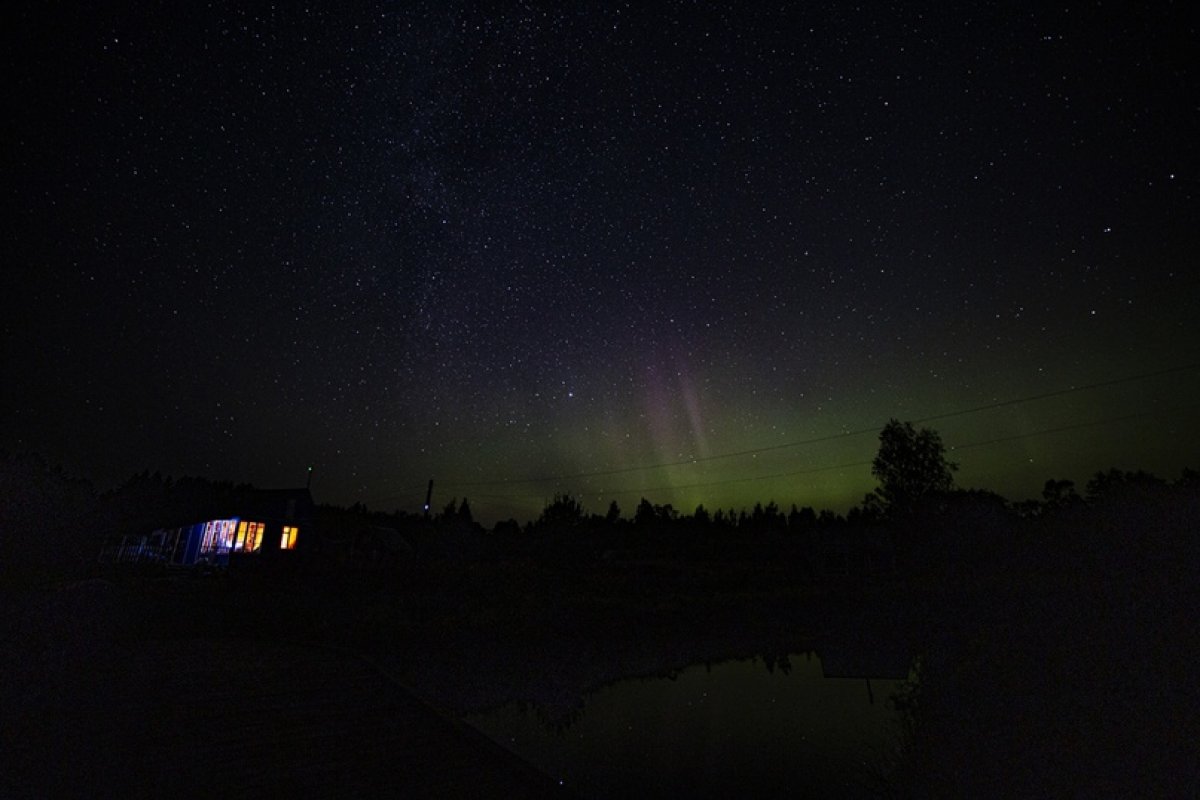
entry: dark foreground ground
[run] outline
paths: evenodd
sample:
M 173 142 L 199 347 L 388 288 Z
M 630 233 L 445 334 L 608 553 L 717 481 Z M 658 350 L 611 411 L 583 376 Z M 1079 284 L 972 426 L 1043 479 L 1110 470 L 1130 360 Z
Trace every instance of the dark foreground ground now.
M 420 701 L 373 661 L 335 648 L 274 642 L 269 639 L 144 638 L 119 629 L 120 610 L 111 586 L 96 581 L 62 588 L 55 596 L 41 598 L 56 607 L 27 608 L 17 627 L 25 639 L 6 653 L 0 796 L 18 798 L 85 797 L 518 797 L 567 797 L 567 792 L 472 729 Z
M 122 573 L 11 594 L 4 599 L 1 789 L 10 796 L 160 796 L 168 794 L 263 796 L 300 792 L 313 796 L 561 796 L 558 786 L 452 719 L 456 715 L 518 699 L 568 718 L 586 691 L 624 677 L 668 672 L 698 662 L 851 645 L 850 650 L 902 644 L 920 657 L 920 676 L 902 703 L 908 728 L 880 786 L 880 794 L 901 797 L 1196 796 L 1200 788 L 1200 687 L 1193 672 L 1200 659 L 1194 550 L 1190 544 L 1151 558 L 1116 550 L 1045 549 L 1045 558 L 992 563 L 985 570 L 931 570 L 893 577 L 813 579 L 780 558 L 711 562 L 555 563 L 551 562 L 431 563 L 382 572 L 350 572 L 323 566 L 276 574 L 232 574 L 204 577 Z

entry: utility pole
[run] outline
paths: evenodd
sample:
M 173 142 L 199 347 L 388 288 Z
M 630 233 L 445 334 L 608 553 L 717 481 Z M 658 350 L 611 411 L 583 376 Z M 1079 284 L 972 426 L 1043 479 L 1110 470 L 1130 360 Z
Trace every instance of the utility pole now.
M 431 502 L 434 480 L 430 478 L 427 489 L 427 493 L 424 505 L 424 515 L 427 520 L 430 514 Z
M 310 490 L 313 474 L 313 467 L 309 466 L 307 470 L 306 490 Z

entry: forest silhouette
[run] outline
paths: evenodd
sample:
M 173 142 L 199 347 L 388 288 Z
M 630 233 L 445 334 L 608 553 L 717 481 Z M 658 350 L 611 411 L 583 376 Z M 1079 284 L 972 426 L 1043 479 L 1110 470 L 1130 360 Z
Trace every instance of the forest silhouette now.
M 502 520 L 489 529 L 477 523 L 468 498 L 454 498 L 430 514 L 322 504 L 301 536 L 294 558 L 258 567 L 250 563 L 205 578 L 163 582 L 161 564 L 97 564 L 104 542 L 236 513 L 256 492 L 253 486 L 143 472 L 103 494 L 33 455 L 0 456 L 0 574 L 9 604 L 66 583 L 99 577 L 117 587 L 143 636 L 221 636 L 318 641 L 390 658 L 405 679 L 447 708 L 462 712 L 486 703 L 535 701 L 543 690 L 535 676 L 553 674 L 560 692 L 581 692 L 657 663 L 664 672 L 716 658 L 760 654 L 768 658 L 812 646 L 813 637 L 904 641 L 916 658 L 907 692 L 892 700 L 906 723 L 883 793 L 901 796 L 994 795 L 1120 794 L 1189 795 L 1200 783 L 1192 746 L 1200 734 L 1200 694 L 1191 673 L 1200 651 L 1194 632 L 1200 540 L 1200 473 L 1187 468 L 1174 480 L 1115 468 L 1095 472 L 1081 488 L 1068 478 L 1047 478 L 1040 497 L 1014 502 L 987 490 L 958 488 L 937 431 L 890 419 L 871 467 L 879 487 L 846 513 L 766 501 L 742 509 L 697 507 L 689 513 L 644 497 L 632 508 L 589 509 L 572 494 L 557 494 L 532 521 Z M 203 598 L 204 614 L 179 614 L 180 602 Z
M 452 498 L 435 514 L 370 509 L 364 505 L 317 505 L 314 534 L 302 541 L 303 554 L 361 568 L 388 568 L 410 558 L 532 558 L 617 559 L 649 554 L 686 559 L 719 559 L 726 549 L 769 556 L 786 547 L 815 578 L 826 573 L 903 572 L 926 566 L 962 567 L 1021 553 L 1051 525 L 1064 529 L 1058 539 L 1070 539 L 1069 530 L 1088 525 L 1111 531 L 1100 519 L 1161 528 L 1160 521 L 1195 509 L 1200 473 L 1188 468 L 1173 482 L 1144 472 L 1112 468 L 1094 473 L 1080 493 L 1071 479 L 1047 478 L 1040 498 L 1012 502 L 989 490 L 955 488 L 952 464 L 936 431 L 893 419 L 883 428 L 871 471 L 880 484 L 845 514 L 793 504 L 786 510 L 771 499 L 748 508 L 709 508 L 702 504 L 689 512 L 642 497 L 629 514 L 614 501 L 602 512 L 587 509 L 580 499 L 568 493 L 555 494 L 534 520 L 503 519 L 489 529 L 475 521 L 469 498 Z M 86 480 L 73 477 L 34 454 L 0 454 L 4 490 L 0 518 L 0 553 L 8 579 L 16 581 L 87 574 L 103 542 L 237 513 L 255 493 L 255 486 L 195 477 L 174 478 L 147 471 L 133 475 L 111 491 L 100 493 Z

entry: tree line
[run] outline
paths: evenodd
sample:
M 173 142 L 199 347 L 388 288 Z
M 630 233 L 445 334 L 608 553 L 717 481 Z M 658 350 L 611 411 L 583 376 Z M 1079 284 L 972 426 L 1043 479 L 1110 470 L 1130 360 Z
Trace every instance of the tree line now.
M 697 507 L 689 512 L 642 497 L 628 514 L 613 500 L 602 513 L 589 511 L 581 500 L 567 493 L 556 495 L 532 521 L 502 520 L 487 530 L 475 520 L 468 498 L 454 498 L 434 515 L 372 510 L 360 503 L 346 508 L 327 504 L 317 507 L 317 532 L 327 551 L 350 550 L 360 559 L 418 554 L 472 556 L 510 553 L 593 556 L 640 550 L 682 555 L 720 551 L 722 547 L 777 541 L 804 542 L 809 549 L 874 541 L 896 550 L 984 548 L 1032 523 L 1113 512 L 1116 508 L 1158 507 L 1194 508 L 1200 485 L 1200 474 L 1188 468 L 1173 482 L 1145 472 L 1114 469 L 1095 473 L 1080 492 L 1072 480 L 1048 479 L 1039 498 L 1012 503 L 990 491 L 955 487 L 956 464 L 950 461 L 937 431 L 892 419 L 882 429 L 871 471 L 879 485 L 845 514 L 794 504 L 785 509 L 772 500 L 746 509 Z M 89 482 L 72 477 L 37 456 L 0 454 L 0 558 L 6 571 L 54 571 L 91 562 L 104 536 L 148 533 L 157 528 L 180 526 L 226 514 L 254 492 L 253 486 L 189 477 L 177 479 L 146 471 L 135 475 L 112 491 L 98 494 Z

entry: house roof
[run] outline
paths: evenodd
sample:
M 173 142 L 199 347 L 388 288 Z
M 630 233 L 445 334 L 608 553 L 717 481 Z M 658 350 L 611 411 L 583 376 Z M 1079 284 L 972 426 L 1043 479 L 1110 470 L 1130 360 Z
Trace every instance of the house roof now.
M 314 505 L 311 493 L 306 487 L 297 489 L 271 489 L 267 490 L 255 489 L 246 499 L 246 507 L 237 511 L 242 516 L 259 516 L 267 518 L 283 520 L 306 520 L 312 518 Z

